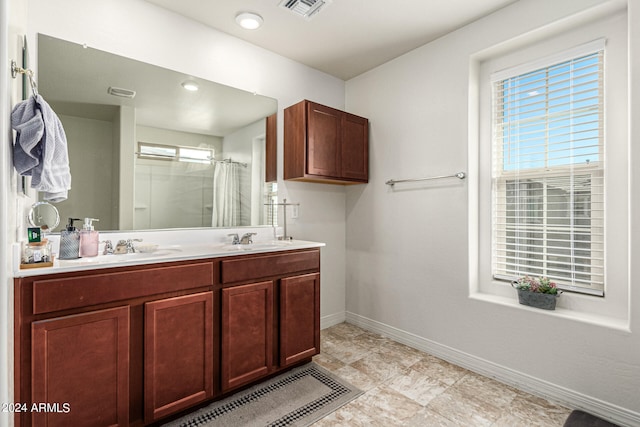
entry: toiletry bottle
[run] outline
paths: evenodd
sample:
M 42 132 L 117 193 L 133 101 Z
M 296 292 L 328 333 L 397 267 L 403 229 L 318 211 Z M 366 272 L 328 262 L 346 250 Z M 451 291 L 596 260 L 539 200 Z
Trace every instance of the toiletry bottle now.
M 75 259 L 79 257 L 80 234 L 76 227 L 73 224 L 74 221 L 79 221 L 79 218 L 68 218 L 68 223 L 65 230 L 61 231 L 59 255 L 59 259 Z
M 79 257 L 93 257 L 98 255 L 99 247 L 99 232 L 93 229 L 92 221 L 99 221 L 98 219 L 92 218 L 85 218 L 83 228 L 80 232 L 79 249 Z

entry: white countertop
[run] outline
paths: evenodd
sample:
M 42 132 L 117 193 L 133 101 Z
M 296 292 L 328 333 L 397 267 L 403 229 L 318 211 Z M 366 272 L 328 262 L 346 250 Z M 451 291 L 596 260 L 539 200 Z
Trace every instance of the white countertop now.
M 163 245 L 160 241 L 148 243 L 158 243 L 157 249 L 150 253 L 137 252 L 128 254 L 112 255 L 99 255 L 95 257 L 80 258 L 71 260 L 61 260 L 54 258 L 54 267 L 19 269 L 19 259 L 14 263 L 14 277 L 25 277 L 79 271 L 86 271 L 100 269 L 188 260 L 192 260 L 241 255 L 323 247 L 324 243 L 299 240 L 282 241 L 278 240 L 258 240 L 251 244 L 245 245 L 234 245 L 225 242 L 221 243 L 217 242 L 208 243 L 196 242 L 187 239 L 184 243 L 177 243 L 174 239 L 171 243 Z

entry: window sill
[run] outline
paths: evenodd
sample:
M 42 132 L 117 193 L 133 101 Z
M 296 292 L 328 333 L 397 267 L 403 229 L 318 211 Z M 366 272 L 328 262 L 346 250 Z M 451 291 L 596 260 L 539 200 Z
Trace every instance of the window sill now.
M 624 319 L 582 312 L 566 308 L 558 307 L 554 310 L 547 310 L 530 307 L 518 303 L 517 299 L 501 296 L 477 292 L 471 292 L 469 296 L 472 299 L 522 310 L 579 322 L 607 328 L 629 333 L 631 332 L 628 321 Z

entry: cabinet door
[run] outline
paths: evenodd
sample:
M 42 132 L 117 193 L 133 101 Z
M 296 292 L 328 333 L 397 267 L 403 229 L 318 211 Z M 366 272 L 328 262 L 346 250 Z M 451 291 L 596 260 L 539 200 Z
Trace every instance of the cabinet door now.
M 129 422 L 129 306 L 109 309 L 33 322 L 32 327 L 32 403 L 38 405 L 45 404 L 48 406 L 32 412 L 34 426 L 127 426 Z
M 345 112 L 342 129 L 341 158 L 341 177 L 345 178 L 356 179 L 362 181 L 368 181 L 368 120 L 364 118 L 347 113 Z
M 341 125 L 343 113 L 332 108 L 309 102 L 307 106 L 307 117 L 308 121 L 307 138 L 307 174 L 316 175 L 331 177 L 340 177 L 341 152 L 340 149 Z
M 145 421 L 149 422 L 196 404 L 212 397 L 214 376 L 213 365 L 213 292 L 194 294 L 145 303 L 145 329 L 144 342 L 145 374 L 144 381 Z
M 273 281 L 257 283 L 226 288 L 222 289 L 222 325 L 221 386 L 223 391 L 234 388 L 266 375 L 272 371 L 273 338 Z
M 320 353 L 320 309 L 320 282 L 318 273 L 314 273 L 282 279 L 280 286 L 280 366 L 285 367 Z

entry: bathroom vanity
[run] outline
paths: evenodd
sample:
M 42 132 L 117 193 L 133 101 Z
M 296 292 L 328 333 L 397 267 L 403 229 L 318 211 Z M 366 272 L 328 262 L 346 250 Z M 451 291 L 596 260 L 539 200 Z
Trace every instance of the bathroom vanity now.
M 215 399 L 288 368 L 309 360 L 320 351 L 320 244 L 295 241 L 287 246 L 265 245 L 249 250 L 214 250 L 205 246 L 180 252 L 179 256 L 140 257 L 111 264 L 76 262 L 38 272 L 29 271 L 15 279 L 15 400 L 20 406 L 16 411 L 16 426 L 72 426 L 95 425 L 106 426 L 147 425 L 196 405 Z

